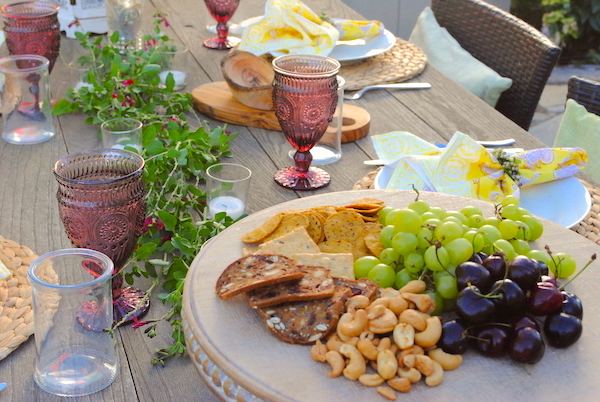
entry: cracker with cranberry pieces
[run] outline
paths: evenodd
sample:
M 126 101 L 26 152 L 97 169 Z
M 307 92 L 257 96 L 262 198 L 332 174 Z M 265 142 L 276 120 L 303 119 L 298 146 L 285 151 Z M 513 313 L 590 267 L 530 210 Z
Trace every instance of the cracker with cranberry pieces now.
M 286 282 L 275 286 L 266 286 L 258 288 L 248 292 L 250 306 L 254 308 L 271 306 L 287 302 L 296 301 L 313 300 L 325 298 L 333 296 L 335 289 L 334 281 L 328 269 L 320 266 L 302 265 L 298 265 L 299 269 L 305 274 L 300 280 Z
M 238 294 L 263 286 L 295 280 L 302 278 L 304 274 L 292 259 L 281 255 L 261 254 L 257 255 L 255 254 L 240 258 L 228 266 L 219 277 L 216 284 L 216 292 L 219 297 L 224 300 L 228 299 Z
M 345 310 L 345 302 L 351 295 L 350 289 L 346 287 L 336 288 L 334 295 L 328 298 L 308 301 L 290 302 L 258 309 L 258 311 L 264 320 L 268 329 L 281 340 L 293 344 L 311 344 L 320 339 L 324 339 L 335 331 L 339 318 Z

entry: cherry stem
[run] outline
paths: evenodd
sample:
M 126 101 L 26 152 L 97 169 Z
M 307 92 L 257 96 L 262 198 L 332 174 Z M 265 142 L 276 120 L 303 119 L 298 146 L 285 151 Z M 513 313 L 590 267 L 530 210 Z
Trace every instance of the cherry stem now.
M 559 287 L 559 290 L 563 290 L 563 289 L 580 275 L 592 262 L 596 260 L 596 254 L 594 253 L 584 267 L 579 271 L 570 279 L 564 284 Z
M 476 290 L 475 289 L 475 288 L 470 281 L 466 284 L 470 287 L 474 294 L 475 294 L 480 297 L 484 298 L 493 299 L 500 298 L 504 297 L 500 294 L 496 295 L 487 294 L 487 295 L 481 293 Z

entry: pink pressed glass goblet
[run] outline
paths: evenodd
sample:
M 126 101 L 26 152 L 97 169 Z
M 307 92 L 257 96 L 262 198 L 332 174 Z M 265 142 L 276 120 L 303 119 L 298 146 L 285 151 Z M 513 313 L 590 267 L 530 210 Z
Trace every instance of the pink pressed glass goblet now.
M 312 157 L 310 151 L 323 135 L 331 121 L 337 105 L 338 91 L 337 74 L 340 68 L 340 62 L 328 57 L 313 55 L 286 55 L 275 58 L 272 63 L 275 71 L 273 97 L 275 112 L 282 129 L 288 141 L 297 151 L 294 155 L 295 167 L 289 167 L 279 170 L 274 177 L 275 181 L 282 186 L 298 190 L 309 190 L 321 188 L 329 184 L 330 180 L 330 175 L 321 168 L 311 167 Z
M 144 298 L 144 293 L 132 287 L 123 287 L 123 278 L 120 272 L 133 252 L 142 230 L 146 212 L 146 205 L 145 201 L 146 189 L 142 179 L 144 160 L 141 156 L 133 152 L 117 149 L 91 149 L 70 154 L 59 159 L 54 165 L 54 173 L 59 185 L 57 195 L 60 217 L 69 238 L 75 247 L 92 249 L 106 254 L 114 262 L 113 281 L 113 309 L 115 321 L 119 321 L 129 313 L 136 311 L 128 316 L 129 320 L 142 315 L 147 311 L 149 304 Z M 94 275 L 94 266 L 90 265 L 87 269 Z
M 49 1 L 28 1 L 5 5 L 0 8 L 0 13 L 3 18 L 6 43 L 10 55 L 32 54 L 46 57 L 49 61 L 49 72 L 51 72 L 59 54 L 60 44 L 60 28 L 58 17 L 59 5 Z
M 229 29 L 227 23 L 231 18 L 237 9 L 240 0 L 204 0 L 207 7 L 211 15 L 217 22 L 216 30 L 219 37 L 206 39 L 203 43 L 208 48 L 223 50 L 232 48 L 239 43 L 240 39 L 235 37 L 228 37 Z

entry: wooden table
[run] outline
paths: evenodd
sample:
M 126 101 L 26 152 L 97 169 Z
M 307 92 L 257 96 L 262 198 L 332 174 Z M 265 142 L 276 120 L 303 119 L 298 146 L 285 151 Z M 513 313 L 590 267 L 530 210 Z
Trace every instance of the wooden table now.
M 39 145 L 21 146 L 0 142 L 0 235 L 29 247 L 39 254 L 71 246 L 59 219 L 55 195 L 57 186 L 52 174 L 52 165 L 60 157 L 72 152 L 100 146 L 97 128 L 85 125 L 83 115 L 67 115 L 54 119 L 58 135 L 50 141 Z M 483 102 L 430 66 L 415 81 L 429 82 L 434 86 L 431 90 L 398 92 L 373 91 L 353 103 L 368 110 L 372 118 L 370 134 L 378 134 L 396 130 L 404 130 L 417 134 L 426 140 L 446 142 L 457 129 L 479 140 L 515 137 L 518 148 L 533 149 L 543 144 Z M 248 166 L 253 172 L 248 209 L 249 214 L 267 207 L 304 196 L 352 189 L 355 182 L 371 171 L 362 161 L 376 156 L 368 137 L 343 146 L 343 157 L 338 163 L 324 167 L 332 176 L 331 184 L 324 189 L 312 192 L 294 192 L 278 186 L 272 179 L 276 169 L 292 164 L 287 154 L 290 147 L 282 133 L 240 126 L 229 126 L 228 130 L 241 133 L 231 145 L 234 156 L 230 161 Z M 150 361 L 154 350 L 170 343 L 170 328 L 166 324 L 158 329 L 158 336 L 150 340 L 143 332 L 126 327 L 117 332 L 118 353 L 121 360 L 121 371 L 115 382 L 107 389 L 80 400 L 130 401 L 135 400 L 184 400 L 209 401 L 217 399 L 202 382 L 189 358 L 184 356 L 169 361 L 165 367 L 153 366 Z M 200 0 L 148 0 L 145 9 L 147 30 L 152 23 L 152 14 L 156 10 L 166 13 L 175 36 L 190 48 L 191 56 L 188 79 L 188 90 L 209 82 L 222 80 L 219 63 L 225 52 L 206 49 L 201 42 L 210 35 L 204 28 L 208 18 L 204 3 Z M 39 389 L 31 379 L 36 350 L 32 337 L 0 363 L 0 382 L 9 382 L 8 388 L 0 392 L 0 400 L 60 400 Z M 66 64 L 76 48 L 76 41 L 62 37 L 61 57 L 50 76 L 54 97 L 63 97 L 67 88 L 74 86 Z M 337 17 L 356 18 L 361 16 L 337 0 L 305 0 L 317 12 Z M 264 6 L 264 0 L 243 0 L 234 18 L 237 22 L 261 14 Z M 573 244 L 580 263 L 592 253 L 600 250 L 595 244 L 582 238 L 580 243 Z M 155 299 L 149 317 L 159 317 L 166 309 Z M 0 0 L 0 4 L 8 4 L 8 0 Z M 211 125 L 223 125 L 212 120 Z

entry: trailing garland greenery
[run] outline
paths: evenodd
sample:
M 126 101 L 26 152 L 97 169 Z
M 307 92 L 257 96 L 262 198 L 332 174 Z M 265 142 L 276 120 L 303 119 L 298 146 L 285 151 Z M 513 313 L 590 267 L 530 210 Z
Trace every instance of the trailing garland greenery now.
M 138 247 L 123 271 L 126 282 L 131 285 L 137 277 L 156 278 L 148 293 L 159 283 L 161 289 L 158 298 L 171 307 L 163 317 L 141 321 L 134 319 L 133 329 L 144 327 L 148 337 L 155 337 L 158 322 L 167 321 L 173 329 L 171 345 L 157 351 L 151 362 L 164 364 L 167 358 L 184 353 L 186 349 L 181 319 L 184 280 L 193 259 L 205 242 L 233 223 L 231 218 L 222 213 L 209 220 L 206 208 L 206 193 L 200 189 L 207 167 L 218 162 L 221 157 L 232 156 L 228 145 L 238 134 L 225 131 L 223 127 L 212 128 L 198 119 L 199 128 L 193 131 L 188 127 L 186 115 L 192 113 L 195 117 L 190 93 L 175 93 L 173 76 L 169 76 L 162 87 L 158 74 L 164 61 L 160 52 L 172 47 L 169 37 L 162 33 L 161 25 L 169 26 L 163 14 L 155 14 L 154 34 L 145 36 L 143 49 L 124 49 L 118 42 L 118 31 L 107 40 L 102 36 L 93 37 L 88 33 L 76 33 L 81 46 L 90 52 L 78 60 L 81 66 L 102 66 L 102 68 L 88 70 L 85 78 L 92 86 L 82 86 L 79 90 L 69 89 L 66 98 L 58 101 L 53 110 L 55 115 L 83 112 L 88 115 L 86 124 L 100 124 L 105 116 L 138 118 L 144 123 L 142 138 L 143 149 L 142 154 L 146 162 L 144 176 L 147 187 L 147 216 L 142 234 L 138 241 Z

